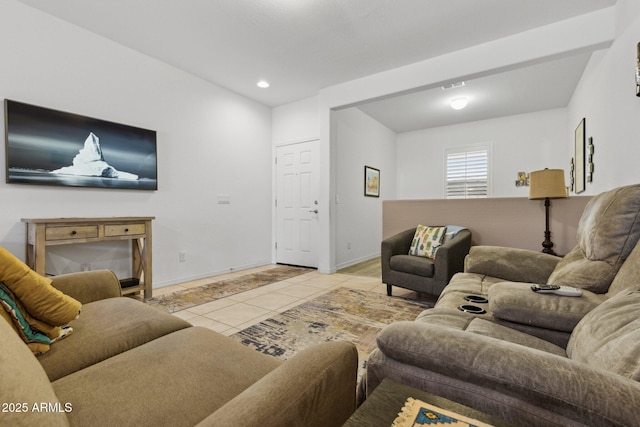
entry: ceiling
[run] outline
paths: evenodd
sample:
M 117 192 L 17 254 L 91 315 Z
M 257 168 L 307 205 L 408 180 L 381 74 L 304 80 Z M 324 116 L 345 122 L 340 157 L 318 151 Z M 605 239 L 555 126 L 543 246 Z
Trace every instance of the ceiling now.
M 244 0 L 55 0 L 19 0 L 19 1 L 269 106 L 276 106 L 316 95 L 320 89 L 490 41 L 613 5 L 616 0 Z M 435 95 L 440 89 L 405 95 L 400 98 L 375 102 L 360 108 L 395 131 L 403 131 L 504 115 L 505 108 L 513 114 L 532 102 L 540 109 L 565 107 L 588 58 L 587 54 L 545 64 L 466 82 L 465 87 L 450 92 L 469 92 L 472 99 L 468 108 L 437 120 L 436 105 L 444 101 Z M 260 89 L 255 84 L 263 78 L 272 84 L 268 89 Z M 493 103 L 480 108 L 481 101 L 494 99 Z
M 464 86 L 444 89 L 440 87 L 415 92 L 359 105 L 360 109 L 390 129 L 398 133 L 506 116 L 566 107 L 591 55 L 589 52 L 478 78 L 464 81 Z M 461 110 L 453 110 L 450 105 L 451 100 L 461 97 L 468 99 L 468 106 Z

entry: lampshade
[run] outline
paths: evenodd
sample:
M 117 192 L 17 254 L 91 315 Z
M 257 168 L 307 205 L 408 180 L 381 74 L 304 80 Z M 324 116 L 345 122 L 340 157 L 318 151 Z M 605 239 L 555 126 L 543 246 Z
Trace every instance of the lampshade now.
M 568 197 L 567 190 L 564 179 L 564 171 L 561 169 L 543 169 L 545 170 L 534 171 L 530 173 L 530 190 L 529 199 L 562 198 Z

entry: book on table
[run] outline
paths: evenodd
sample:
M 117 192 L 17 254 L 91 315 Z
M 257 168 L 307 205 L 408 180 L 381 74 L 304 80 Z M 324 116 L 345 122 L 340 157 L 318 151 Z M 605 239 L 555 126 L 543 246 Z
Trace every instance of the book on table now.
M 486 427 L 491 425 L 475 419 L 427 403 L 420 400 L 409 397 L 405 403 L 401 411 L 393 422 L 392 427 L 409 427 L 432 426 L 444 425 L 449 426 L 460 426 L 469 427 L 473 426 L 482 427 Z

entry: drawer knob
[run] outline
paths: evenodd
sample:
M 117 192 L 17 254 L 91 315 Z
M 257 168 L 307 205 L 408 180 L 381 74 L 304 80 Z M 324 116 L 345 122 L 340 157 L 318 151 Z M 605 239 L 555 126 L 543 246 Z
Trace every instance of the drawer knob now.
M 125 227 L 124 232 L 129 232 L 129 230 L 130 229 L 126 228 Z
M 76 230 L 72 230 L 71 233 L 71 235 L 76 235 L 77 233 L 77 231 Z

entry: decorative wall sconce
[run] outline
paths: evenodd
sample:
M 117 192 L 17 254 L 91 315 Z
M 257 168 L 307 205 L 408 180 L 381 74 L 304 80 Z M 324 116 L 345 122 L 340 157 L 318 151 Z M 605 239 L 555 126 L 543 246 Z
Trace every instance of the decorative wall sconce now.
M 518 178 L 515 182 L 516 187 L 525 186 L 529 186 L 529 175 L 525 172 L 518 172 L 517 174 Z
M 570 191 L 572 191 L 573 192 L 575 188 L 575 163 L 574 158 L 571 158 L 570 163 Z
M 587 152 L 587 182 L 591 183 L 593 179 L 594 166 L 593 159 L 594 150 L 593 139 L 592 137 L 589 137 L 588 141 Z
M 584 192 L 586 184 L 586 137 L 585 124 L 586 120 L 584 117 L 580 122 L 575 131 L 575 150 L 574 173 L 574 192 L 577 194 Z

